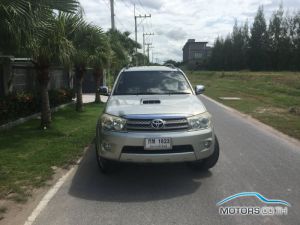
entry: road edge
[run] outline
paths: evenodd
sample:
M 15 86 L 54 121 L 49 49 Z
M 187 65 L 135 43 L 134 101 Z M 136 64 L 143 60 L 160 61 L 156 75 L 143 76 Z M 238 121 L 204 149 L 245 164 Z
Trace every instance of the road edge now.
M 262 122 L 254 118 L 250 115 L 243 113 L 233 108 L 223 104 L 211 98 L 206 95 L 202 94 L 201 97 L 203 97 L 208 100 L 229 111 L 242 118 L 247 120 L 253 124 L 272 134 L 277 136 L 285 140 L 287 143 L 295 145 L 299 147 L 300 146 L 300 142 L 299 140 L 281 132 L 273 127 Z
M 55 183 L 43 196 L 29 216 L 27 218 L 24 224 L 25 225 L 32 225 L 40 214 L 45 208 L 61 187 L 69 177 L 78 167 L 85 156 L 88 150 L 93 145 L 94 139 L 88 146 L 84 148 L 83 155 L 77 160 L 75 165 L 74 165 L 61 176 Z

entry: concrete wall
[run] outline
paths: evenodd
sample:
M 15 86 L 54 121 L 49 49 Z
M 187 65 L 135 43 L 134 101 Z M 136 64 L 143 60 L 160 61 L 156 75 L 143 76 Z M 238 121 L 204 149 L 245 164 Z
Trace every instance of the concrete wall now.
M 29 59 L 17 59 L 13 57 L 9 56 L 0 56 L 0 96 L 6 95 L 12 92 L 17 91 L 33 91 L 39 89 L 39 85 L 37 80 L 36 73 L 34 67 L 32 63 Z M 50 71 L 50 76 L 49 89 L 69 88 L 73 88 L 73 71 L 67 71 L 61 67 L 53 67 Z

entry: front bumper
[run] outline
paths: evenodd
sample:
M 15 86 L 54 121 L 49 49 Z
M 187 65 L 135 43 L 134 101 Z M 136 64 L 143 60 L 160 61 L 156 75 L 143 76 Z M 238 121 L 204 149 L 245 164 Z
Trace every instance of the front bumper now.
M 96 142 L 96 146 L 98 153 L 101 157 L 117 161 L 132 162 L 145 162 L 152 163 L 175 162 L 195 161 L 209 157 L 214 152 L 214 137 L 212 129 L 208 129 L 196 131 L 187 131 L 165 132 L 104 132 L 100 131 L 100 128 L 97 128 Z M 150 150 L 143 150 L 144 142 L 145 138 L 151 138 L 151 137 L 155 138 L 164 137 L 172 138 L 172 143 L 173 149 L 164 151 Z M 123 150 L 132 148 L 142 150 L 140 151 L 134 151 L 129 153 Z M 209 147 L 205 147 L 205 142 L 209 141 L 211 143 Z M 188 150 L 184 147 L 189 146 Z

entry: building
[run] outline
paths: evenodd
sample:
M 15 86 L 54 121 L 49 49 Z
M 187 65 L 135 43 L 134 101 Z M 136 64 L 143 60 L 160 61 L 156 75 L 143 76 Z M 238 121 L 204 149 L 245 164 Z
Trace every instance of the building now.
M 203 62 L 207 57 L 210 53 L 211 47 L 208 47 L 207 44 L 209 42 L 196 42 L 195 39 L 188 39 L 188 40 L 185 44 L 182 50 L 183 50 L 183 63 L 185 63 L 189 68 L 194 69 L 200 67 Z

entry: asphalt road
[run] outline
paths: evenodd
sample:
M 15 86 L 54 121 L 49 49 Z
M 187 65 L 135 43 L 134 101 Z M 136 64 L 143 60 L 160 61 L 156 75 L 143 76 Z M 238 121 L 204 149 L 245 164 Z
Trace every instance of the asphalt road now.
M 125 165 L 113 175 L 105 176 L 99 172 L 94 155 L 94 149 L 90 149 L 88 153 L 77 170 L 72 174 L 38 217 L 34 225 L 92 225 L 96 224 L 107 225 L 158 225 L 162 224 L 195 225 L 241 224 L 245 225 L 262 224 L 272 225 L 277 224 L 287 224 L 296 225 L 300 224 L 300 146 L 293 145 L 244 119 L 209 101 L 203 100 L 209 111 L 213 114 L 216 133 L 219 139 L 221 150 L 220 162 L 209 173 L 191 171 L 185 164 L 159 165 Z M 215 203 L 233 194 L 246 191 L 259 193 L 268 198 L 288 201 L 292 205 L 288 209 L 288 215 L 280 216 L 229 216 L 219 215 L 219 209 Z M 228 202 L 226 206 L 236 205 L 266 206 L 255 197 L 245 197 Z

